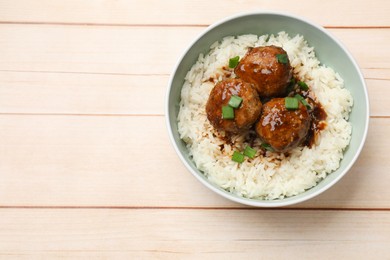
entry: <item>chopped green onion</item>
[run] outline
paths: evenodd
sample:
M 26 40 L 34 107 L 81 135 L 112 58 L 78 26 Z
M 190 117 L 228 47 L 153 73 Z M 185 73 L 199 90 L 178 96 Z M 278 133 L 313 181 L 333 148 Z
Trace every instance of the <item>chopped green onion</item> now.
M 310 104 L 304 99 L 302 101 L 301 99 L 301 103 L 308 109 L 311 109 L 312 108 Z
M 309 89 L 308 85 L 304 82 L 303 81 L 299 81 L 297 84 L 299 85 L 301 89 L 305 91 L 309 90 Z
M 285 100 L 285 105 L 286 109 L 290 110 L 294 110 L 298 109 L 299 104 L 298 103 L 298 99 L 294 97 L 286 97 Z
M 271 147 L 272 146 L 266 143 L 262 143 L 261 146 L 262 148 L 269 151 L 274 152 L 274 149 Z
M 234 108 L 238 108 L 240 105 L 243 99 L 240 97 L 236 95 L 232 95 L 228 103 L 230 106 Z
M 238 163 L 242 163 L 244 160 L 244 155 L 241 153 L 237 151 L 234 151 L 232 158 L 232 160 Z
M 253 159 L 256 153 L 256 150 L 250 147 L 251 146 L 246 146 L 245 150 L 244 151 L 244 155 L 248 156 L 248 157 Z
M 299 101 L 305 100 L 304 99 L 301 95 L 297 94 L 294 96 L 297 100 L 298 98 L 298 102 Z
M 287 93 L 289 93 L 293 90 L 296 83 L 295 78 L 292 78 L 289 83 L 289 86 L 288 84 L 286 91 L 287 89 Z
M 307 109 L 311 109 L 311 106 L 310 105 L 301 95 L 297 94 L 294 96 L 299 101 L 305 106 L 306 106 Z
M 296 82 L 296 80 L 293 76 L 290 81 L 290 84 L 295 84 Z
M 229 59 L 229 66 L 230 68 L 234 68 L 238 65 L 240 57 L 238 56 L 234 57 Z
M 234 119 L 234 109 L 230 106 L 223 106 L 222 109 L 222 118 L 225 119 Z
M 286 64 L 288 63 L 288 59 L 287 54 L 283 53 L 284 54 L 276 54 L 276 57 L 279 63 Z

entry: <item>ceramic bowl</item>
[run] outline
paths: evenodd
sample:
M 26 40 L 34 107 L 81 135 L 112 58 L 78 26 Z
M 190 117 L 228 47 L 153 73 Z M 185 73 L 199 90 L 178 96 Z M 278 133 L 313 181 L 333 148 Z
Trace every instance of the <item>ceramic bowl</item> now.
M 179 157 L 186 167 L 200 182 L 219 195 L 236 202 L 248 205 L 262 207 L 278 207 L 300 203 L 316 196 L 328 189 L 344 176 L 356 161 L 363 147 L 367 134 L 369 122 L 369 104 L 367 91 L 364 79 L 355 61 L 347 49 L 330 33 L 322 27 L 301 17 L 283 13 L 266 11 L 268 12 L 255 12 L 239 14 L 222 20 L 210 26 L 190 44 L 179 59 L 170 77 L 165 104 L 166 121 L 171 141 Z M 354 104 L 349 120 L 352 125 L 352 135 L 350 144 L 345 151 L 339 169 L 329 175 L 314 187 L 296 196 L 275 200 L 264 200 L 243 198 L 233 194 L 211 183 L 195 165 L 189 156 L 185 143 L 179 138 L 177 119 L 179 108 L 181 90 L 185 76 L 197 59 L 200 53 L 207 53 L 212 43 L 221 39 L 226 36 L 248 34 L 275 34 L 281 31 L 285 31 L 292 37 L 297 34 L 301 35 L 307 40 L 309 45 L 315 48 L 316 55 L 320 62 L 332 68 L 341 75 L 345 83 L 345 87 L 352 93 Z

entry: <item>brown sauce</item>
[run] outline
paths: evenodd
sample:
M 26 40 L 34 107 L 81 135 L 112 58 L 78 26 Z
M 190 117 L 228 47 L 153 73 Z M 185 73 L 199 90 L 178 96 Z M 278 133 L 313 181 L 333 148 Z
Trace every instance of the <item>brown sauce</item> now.
M 327 115 L 321 104 L 317 101 L 310 99 L 312 101 L 308 103 L 312 106 L 312 108 L 309 112 L 311 119 L 310 127 L 307 135 L 303 143 L 304 146 L 308 146 L 310 149 L 315 143 L 318 135 L 321 130 L 325 129 L 327 125 L 325 121 L 327 117 Z
M 307 100 L 311 107 L 308 111 L 311 119 L 310 126 L 306 137 L 300 146 L 306 146 L 310 148 L 315 144 L 319 133 L 326 128 L 327 124 L 325 121 L 327 117 L 327 114 L 320 102 L 319 102 L 312 97 L 316 96 L 308 90 L 309 91 L 303 91 L 298 88 L 295 88 L 288 93 L 287 96 L 293 96 L 299 94 Z M 247 142 L 249 146 L 253 146 L 257 138 L 259 138 L 256 133 L 253 127 L 245 137 L 245 142 Z M 230 135 L 227 132 L 225 136 L 218 136 L 227 144 L 234 145 Z M 225 71 L 223 76 L 227 78 L 231 76 L 231 75 L 227 68 L 223 67 Z M 215 83 L 218 79 L 210 77 L 207 81 Z M 272 98 L 262 98 L 262 103 L 264 104 Z M 285 153 L 284 152 L 284 156 L 289 156 L 289 152 Z M 296 77 L 295 80 L 297 82 L 300 80 Z M 220 149 L 223 150 L 223 145 L 221 145 Z
M 311 107 L 312 108 L 308 110 L 311 120 L 309 129 L 305 139 L 301 145 L 311 148 L 316 142 L 318 135 L 321 130 L 325 129 L 327 125 L 325 121 L 327 117 L 327 114 L 320 102 L 315 99 L 315 94 L 310 91 L 310 89 L 307 91 L 302 90 L 298 87 L 294 87 L 296 88 L 291 89 L 287 96 L 294 96 L 298 94 L 305 98 L 308 102 Z M 297 77 L 293 77 L 296 83 L 301 80 Z
M 232 74 L 232 69 L 225 66 L 222 67 L 223 73 L 221 76 L 218 72 L 215 76 L 216 77 L 210 77 L 210 78 L 206 80 L 206 82 L 210 82 L 215 84 L 215 83 L 219 81 L 219 77 L 222 76 L 223 79 L 226 79 L 231 78 Z

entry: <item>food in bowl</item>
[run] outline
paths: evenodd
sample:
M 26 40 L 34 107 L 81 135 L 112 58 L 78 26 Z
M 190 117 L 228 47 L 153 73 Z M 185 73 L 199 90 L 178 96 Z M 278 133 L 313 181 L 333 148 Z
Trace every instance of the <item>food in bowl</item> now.
M 211 91 L 206 106 L 207 120 L 213 125 L 215 129 L 231 133 L 238 133 L 244 130 L 250 129 L 260 116 L 262 104 L 256 90 L 248 83 L 240 79 L 229 78 L 225 80 L 218 82 Z M 237 103 L 232 105 L 232 102 L 236 102 Z
M 180 106 L 178 117 L 178 130 L 180 137 L 186 144 L 188 151 L 196 166 L 211 182 L 232 193 L 247 198 L 271 200 L 294 196 L 311 188 L 339 167 L 344 151 L 350 142 L 352 128 L 348 120 L 353 102 L 350 92 L 344 87 L 342 78 L 332 69 L 320 63 L 315 54 L 314 48 L 309 46 L 303 37 L 298 34 L 291 38 L 287 33 L 281 32 L 275 35 L 249 35 L 229 36 L 211 45 L 210 50 L 206 55 L 200 54 L 198 59 L 187 74 L 182 88 Z M 243 87 L 250 83 L 262 99 L 247 110 L 252 113 L 244 124 L 228 125 L 239 118 L 225 118 L 227 125 L 214 123 L 207 114 L 216 111 L 217 116 L 222 117 L 227 98 L 208 102 L 210 95 L 214 96 L 213 91 L 215 87 L 229 90 L 228 83 L 237 84 L 238 80 Z M 259 53 L 270 48 L 279 50 L 272 56 L 265 56 L 266 61 L 285 51 L 288 57 L 288 67 L 276 78 L 270 77 L 265 85 L 266 78 L 255 75 L 244 76 L 239 64 L 234 68 L 229 67 L 231 60 L 239 56 L 243 65 L 253 63 L 253 58 Z M 271 117 L 272 108 L 280 106 L 282 101 L 286 102 L 287 98 L 298 100 L 298 106 L 293 112 L 299 112 L 296 116 L 302 119 L 299 125 L 289 128 L 286 134 L 268 137 L 269 132 L 272 132 L 265 121 Z M 237 108 L 233 107 L 233 114 L 250 102 L 256 103 L 256 93 L 249 91 L 242 97 L 228 90 L 229 96 L 237 96 L 242 99 Z M 254 69 L 266 76 L 275 64 L 268 68 L 269 63 Z M 311 119 L 309 128 L 308 123 L 307 106 L 311 107 L 317 117 Z M 297 135 L 288 143 L 277 144 L 283 136 L 290 137 Z M 290 85 L 302 92 L 299 98 L 295 97 L 296 90 L 288 91 Z M 252 117 L 257 115 L 257 107 L 262 107 L 256 123 Z M 310 91 L 299 89 L 300 85 L 308 87 Z M 310 142 L 304 142 L 310 134 Z M 326 114 L 326 118 L 322 116 L 321 110 Z M 207 105 L 215 108 L 206 109 Z M 307 133 L 303 138 L 301 132 Z M 251 50 L 257 51 L 252 55 Z M 291 93 L 295 96 L 287 96 Z M 291 112 L 285 107 L 287 112 Z
M 252 83 L 255 88 L 261 97 L 272 97 L 285 95 L 290 80 L 292 75 L 292 69 L 286 52 L 283 48 L 271 45 L 272 46 L 266 46 L 251 48 L 249 48 L 246 54 L 235 68 L 234 72 L 237 76 L 246 81 Z
M 264 105 L 261 116 L 256 125 L 255 129 L 259 137 L 268 145 L 272 148 L 272 151 L 279 152 L 287 152 L 301 144 L 307 139 L 308 141 L 316 136 L 308 135 L 311 122 L 312 122 L 311 117 L 314 113 L 309 113 L 308 108 L 297 100 L 295 101 L 296 105 L 296 109 L 291 109 L 286 101 L 286 98 L 273 98 Z M 315 112 L 311 108 L 310 106 L 310 111 Z

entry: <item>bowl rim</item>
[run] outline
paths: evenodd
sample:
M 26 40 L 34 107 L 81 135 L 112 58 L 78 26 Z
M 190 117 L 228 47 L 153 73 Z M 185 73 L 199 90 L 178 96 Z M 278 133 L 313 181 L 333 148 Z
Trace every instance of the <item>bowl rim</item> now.
M 319 195 L 337 183 L 352 167 L 358 158 L 365 144 L 368 132 L 370 117 L 370 106 L 367 86 L 362 73 L 356 61 L 348 49 L 339 40 L 323 27 L 312 21 L 306 18 L 282 11 L 264 10 L 241 12 L 221 19 L 210 25 L 193 39 L 187 46 L 177 60 L 173 70 L 169 78 L 168 85 L 165 96 L 165 121 L 170 141 L 173 146 L 176 153 L 188 171 L 204 185 L 214 192 L 231 201 L 245 205 L 259 207 L 282 207 L 291 205 L 301 203 Z M 240 197 L 232 193 L 220 189 L 205 178 L 200 176 L 202 173 L 194 171 L 188 164 L 180 150 L 173 135 L 169 113 L 169 103 L 173 80 L 182 61 L 191 49 L 202 37 L 215 28 L 229 21 L 248 16 L 256 16 L 259 15 L 271 15 L 291 18 L 307 24 L 320 31 L 335 42 L 345 53 L 350 60 L 358 74 L 359 79 L 363 86 L 364 96 L 366 103 L 365 111 L 367 111 L 365 119 L 365 124 L 362 138 L 356 152 L 343 171 L 331 181 L 311 194 L 298 198 L 294 196 L 286 198 L 274 200 L 262 200 Z

